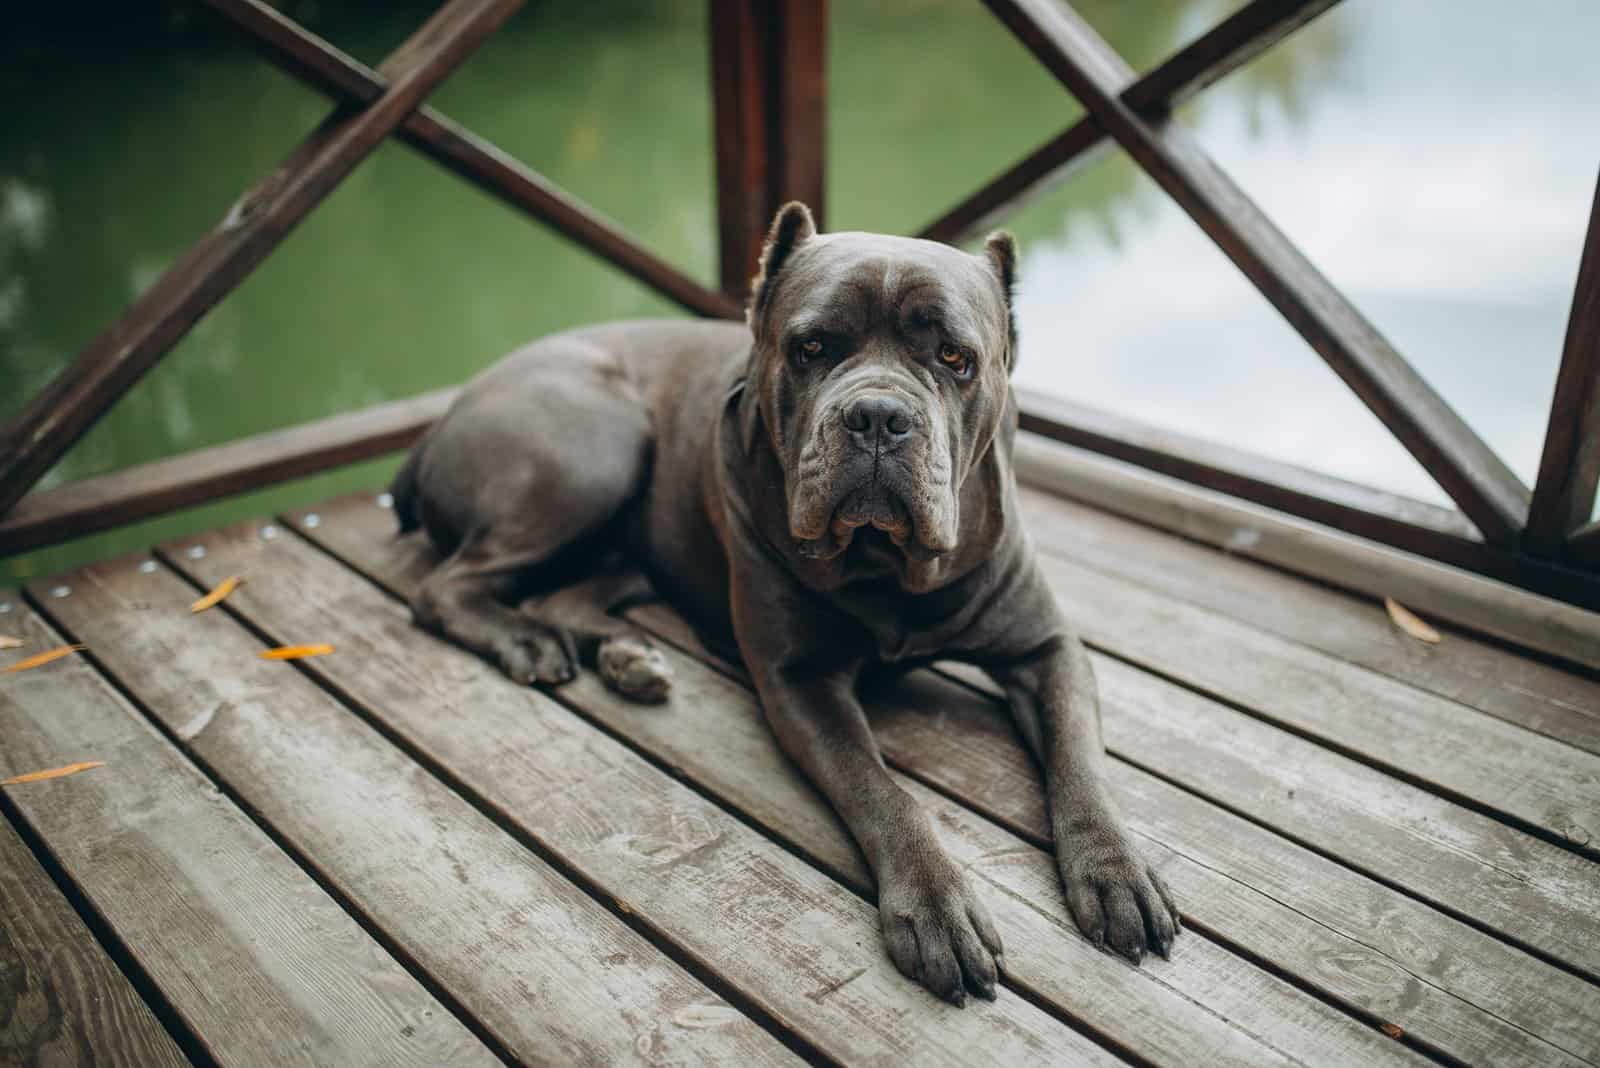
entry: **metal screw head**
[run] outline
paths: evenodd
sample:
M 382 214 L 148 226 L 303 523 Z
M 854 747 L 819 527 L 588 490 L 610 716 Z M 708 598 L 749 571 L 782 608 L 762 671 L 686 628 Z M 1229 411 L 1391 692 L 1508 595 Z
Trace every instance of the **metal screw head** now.
M 393 497 L 388 491 L 380 494 L 376 497 L 375 502 L 379 508 L 386 509 L 392 509 L 394 502 Z
M 139 564 L 138 570 L 142 573 L 148 574 L 153 573 L 157 570 L 157 565 L 155 561 L 151 560 L 146 560 Z
M 52 596 L 59 599 L 68 597 L 71 592 L 70 586 L 64 585 L 59 585 L 52 588 L 50 592 Z
M 194 545 L 185 550 L 185 554 L 188 558 L 197 560 L 205 557 L 206 553 L 205 547 L 200 545 Z
M 277 537 L 278 533 L 278 528 L 274 525 L 269 524 L 260 528 L 259 532 L 261 537 L 266 540 L 271 540 Z
M 303 518 L 302 522 L 305 527 L 314 529 L 320 526 L 321 519 L 318 513 L 308 513 Z

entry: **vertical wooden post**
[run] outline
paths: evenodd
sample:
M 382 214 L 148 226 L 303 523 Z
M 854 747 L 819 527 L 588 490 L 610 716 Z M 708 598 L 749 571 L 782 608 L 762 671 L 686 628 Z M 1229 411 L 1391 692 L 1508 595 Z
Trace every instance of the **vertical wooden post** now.
M 1600 183 L 1595 198 L 1580 264 L 1544 446 L 1523 543 L 1526 551 L 1543 556 L 1558 556 L 1569 533 L 1589 522 L 1600 477 Z
M 718 209 L 720 279 L 723 290 L 742 300 L 755 269 L 763 235 L 778 207 L 789 199 L 806 201 L 821 225 L 823 212 L 827 9 L 826 0 L 710 0 L 711 52 Z

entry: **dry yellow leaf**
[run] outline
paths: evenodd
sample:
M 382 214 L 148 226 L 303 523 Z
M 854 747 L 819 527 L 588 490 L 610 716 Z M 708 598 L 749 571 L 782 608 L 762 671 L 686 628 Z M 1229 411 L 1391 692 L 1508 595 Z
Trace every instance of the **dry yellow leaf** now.
M 26 641 L 7 635 L 0 634 L 0 649 L 13 649 L 22 647 Z
M 203 597 L 195 601 L 190 607 L 191 613 L 198 613 L 215 606 L 227 597 L 240 585 L 246 580 L 240 576 L 230 576 L 222 581 Z
M 86 761 L 72 764 L 57 768 L 19 775 L 0 780 L 0 786 L 11 786 L 59 778 L 90 769 L 104 766 L 104 761 Z
M 258 654 L 261 658 L 271 660 L 290 660 L 329 654 L 335 650 L 333 645 L 324 643 L 314 644 L 286 646 L 262 651 Z
M 41 652 L 12 664 L 3 669 L 3 673 L 19 672 L 40 666 L 82 650 L 87 647 L 82 644 L 74 644 L 59 647 Z
M 1403 631 L 1415 639 L 1431 644 L 1438 644 L 1442 638 L 1435 629 L 1390 597 L 1386 597 L 1384 602 L 1389 617 Z
M 1381 1026 L 1382 1031 L 1391 1038 L 1398 1039 L 1402 1037 L 1404 1033 L 1403 1029 L 1392 1023 L 1385 1022 Z

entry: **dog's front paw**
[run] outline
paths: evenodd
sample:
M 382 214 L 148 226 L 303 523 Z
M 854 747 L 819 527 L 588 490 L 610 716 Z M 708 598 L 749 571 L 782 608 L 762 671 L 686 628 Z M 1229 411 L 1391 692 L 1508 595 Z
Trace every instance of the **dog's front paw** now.
M 934 862 L 925 858 L 910 871 L 886 876 L 879 895 L 880 919 L 889 955 L 901 973 L 925 985 L 933 993 L 959 1006 L 965 1004 L 967 991 L 993 1001 L 1003 958 L 1002 943 L 986 908 L 973 893 L 964 874 L 941 854 Z
M 598 671 L 607 686 L 627 698 L 644 703 L 662 703 L 669 697 L 673 674 L 671 665 L 663 654 L 642 638 L 631 636 L 613 636 L 603 641 L 598 650 Z
M 1164 883 L 1121 831 L 1108 831 L 1057 844 L 1068 906 L 1078 927 L 1094 944 L 1108 947 L 1137 964 L 1141 962 L 1147 949 L 1167 958 L 1181 925 L 1178 912 Z

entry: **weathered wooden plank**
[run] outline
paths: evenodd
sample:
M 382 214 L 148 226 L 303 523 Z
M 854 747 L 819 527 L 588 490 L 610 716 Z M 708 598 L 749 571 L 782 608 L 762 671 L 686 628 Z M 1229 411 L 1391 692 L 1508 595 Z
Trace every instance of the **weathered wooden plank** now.
M 1589 983 L 1117 759 L 1110 772 L 1125 813 L 1181 899 L 1185 922 L 1265 960 L 1354 1011 L 1397 1024 L 1420 1043 L 1465 1061 L 1540 1064 L 1570 1056 L 1600 1063 L 1600 992 Z M 916 672 L 894 687 L 870 695 L 868 708 L 887 762 L 1042 846 L 1051 844 L 1038 770 L 1016 737 L 996 687 L 974 668 L 948 664 L 942 669 L 990 696 L 986 700 L 928 672 Z M 633 616 L 728 677 L 743 678 L 742 670 L 705 652 L 681 618 L 663 605 L 635 608 Z M 728 767 L 729 758 L 697 747 L 673 759 L 688 771 L 697 764 Z M 752 729 L 730 721 L 693 735 L 715 738 L 720 745 Z M 785 811 L 794 804 L 780 793 L 769 802 Z M 695 673 L 679 665 L 680 680 Z M 1108 697 L 1107 716 L 1119 714 Z
M 1446 639 L 1433 647 L 1411 639 L 1393 627 L 1378 599 L 1359 597 L 1270 568 L 1055 495 L 1024 487 L 1020 493 L 1024 516 L 1035 544 L 1044 552 L 1068 558 L 1295 641 L 1592 752 L 1600 754 L 1600 682 L 1444 626 Z
M 1591 520 L 1600 472 L 1600 183 L 1598 183 L 1580 264 L 1539 469 L 1522 543 L 1531 551 L 1545 555 L 1562 553 L 1567 534 Z
M 704 286 L 636 243 L 625 231 L 590 206 L 553 185 L 541 175 L 426 104 L 407 116 L 396 134 L 403 142 L 490 194 L 525 213 L 688 310 L 704 316 L 738 319 L 743 313 L 738 301 Z M 368 104 L 385 90 L 384 78 L 311 33 L 260 0 L 206 0 L 246 32 L 269 60 L 335 98 L 358 104 Z
M 449 388 L 162 459 L 27 495 L 0 523 L 0 556 L 70 539 L 374 457 L 410 446 L 448 407 L 458 391 Z
M 723 290 L 742 300 L 756 268 L 763 238 L 778 208 L 789 199 L 805 201 L 821 227 L 824 195 L 824 115 L 826 76 L 825 55 L 827 4 L 822 0 L 712 0 L 709 5 L 720 268 Z
M 657 769 L 547 696 L 512 684 L 486 663 L 414 628 L 404 607 L 296 536 L 262 540 L 251 525 L 197 539 L 207 550 L 203 559 L 176 552 L 174 561 L 204 584 L 247 567 L 271 579 L 249 583 L 227 602 L 276 642 L 311 634 L 338 647 L 335 654 L 301 662 L 305 670 L 361 706 L 383 729 L 562 865 L 702 968 L 829 1060 L 928 1064 L 1120 1063 L 1107 1051 L 1021 998 L 1007 996 L 955 1010 L 899 975 L 879 944 L 876 911 L 866 901 Z M 722 1022 L 716 1013 L 690 1013 L 675 1021 L 682 1027 Z
M 19 1065 L 124 1065 L 130 1068 L 175 1068 L 189 1063 L 143 1001 L 109 957 L 7 821 L 0 814 L 0 1063 Z
M 1144 971 L 1131 971 L 1118 960 L 1090 951 L 1067 917 L 1052 859 L 930 793 L 917 791 L 932 813 L 952 854 L 1003 893 L 992 900 L 1007 943 L 1007 974 L 1036 998 L 1059 1004 L 1143 1057 L 1216 1060 L 1216 1024 L 1205 1019 L 1208 1013 L 1258 1037 L 1287 1056 L 1325 1062 L 1398 1055 L 1392 1045 L 1201 936 L 1182 940 L 1171 962 L 1147 961 Z M 869 879 L 849 840 L 826 805 L 794 773 L 778 751 L 748 689 L 694 660 L 670 650 L 676 672 L 670 716 L 619 700 L 588 674 L 560 690 L 563 698 L 848 881 L 865 890 Z M 390 539 L 384 515 L 365 500 L 352 498 L 317 509 L 317 524 L 305 532 L 399 594 L 413 586 L 428 555 L 415 539 Z M 647 621 L 659 625 L 661 614 L 681 626 L 681 619 L 652 605 Z M 1161 1019 L 1167 1028 L 1146 1034 L 1141 1020 Z M 1022 955 L 1010 948 L 1019 942 L 1030 949 Z M 988 704 L 966 693 L 966 703 Z M 1037 805 L 1038 785 L 1027 785 Z M 1271 1056 L 1259 1048 L 1248 1056 Z M 1515 1050 L 1515 1041 L 1495 1045 Z
M 1127 88 L 1122 100 L 1141 113 L 1152 114 L 1173 109 L 1189 97 L 1242 66 L 1332 6 L 1337 0 L 1252 0 Z M 1030 154 L 924 229 L 920 237 L 960 244 L 977 236 L 982 230 L 1064 180 L 1071 169 L 1088 161 L 1108 140 L 1095 120 L 1085 117 Z
M 1417 459 L 1493 544 L 1515 544 L 1528 511 L 1528 492 L 1507 466 L 1210 159 L 1184 126 L 1170 119 L 1146 119 L 1123 101 L 1122 94 L 1134 80 L 1133 72 L 1093 29 L 1065 4 L 1048 0 L 986 0 L 991 10 L 1079 100 L 1090 114 L 1208 234 Z
M 1600 669 L 1600 614 L 1521 590 L 1104 457 L 1025 433 L 1017 440 L 1016 465 L 1020 481 L 1250 558 L 1377 598 L 1391 596 L 1433 620 L 1442 620 L 1592 669 Z
M 0 777 L 87 760 L 104 760 L 107 766 L 49 782 L 7 789 L 7 802 L 38 838 L 211 1056 L 221 1065 L 498 1065 L 488 1050 L 99 676 L 85 657 L 74 657 L 7 678 L 0 691 Z M 9 595 L 1 598 L 16 606 L 7 616 L 36 649 L 62 643 L 64 637 Z
M 303 141 L 279 167 L 246 193 L 214 228 L 173 265 L 0 432 L 0 515 L 4 515 L 81 435 L 210 309 L 238 285 L 413 109 L 519 6 L 523 0 L 449 0 L 381 66 L 388 83 L 385 93 L 359 112 L 336 111 Z
M 223 782 L 386 940 L 416 964 L 489 1034 L 504 1053 L 524 1063 L 617 1064 L 637 1056 L 636 1042 L 649 1042 L 659 1057 L 731 1065 L 795 1063 L 794 1055 L 542 860 L 534 856 L 292 666 L 257 658 L 263 644 L 220 608 L 191 617 L 194 588 L 166 569 L 147 569 L 142 555 L 97 564 L 36 587 L 42 604 L 76 640 L 88 643 L 98 658 L 216 778 Z M 251 585 L 277 580 L 245 546 L 232 560 L 248 581 L 233 597 L 247 610 Z M 718 1019 L 716 1028 L 690 1029 L 670 1022 L 688 1012 Z M 71 584 L 71 596 L 56 599 L 42 594 L 57 583 Z
M 1064 611 L 1094 647 L 1373 764 L 1561 840 L 1569 847 L 1594 857 L 1600 846 L 1600 757 L 1310 648 L 1104 573 L 1097 567 L 1046 554 L 1040 561 Z

